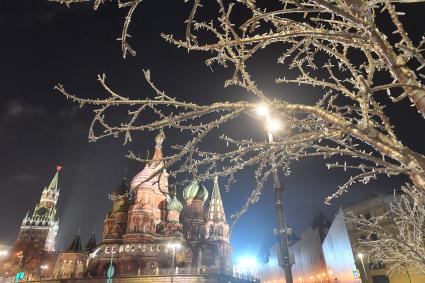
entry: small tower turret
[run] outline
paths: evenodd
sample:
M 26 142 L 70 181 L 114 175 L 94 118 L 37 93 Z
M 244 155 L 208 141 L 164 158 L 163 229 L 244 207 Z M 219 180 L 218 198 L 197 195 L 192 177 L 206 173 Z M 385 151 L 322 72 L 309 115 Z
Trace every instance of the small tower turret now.
M 85 246 L 84 250 L 88 253 L 92 253 L 93 252 L 97 245 L 96 240 L 96 235 L 94 227 L 93 229 L 92 234 L 87 243 Z

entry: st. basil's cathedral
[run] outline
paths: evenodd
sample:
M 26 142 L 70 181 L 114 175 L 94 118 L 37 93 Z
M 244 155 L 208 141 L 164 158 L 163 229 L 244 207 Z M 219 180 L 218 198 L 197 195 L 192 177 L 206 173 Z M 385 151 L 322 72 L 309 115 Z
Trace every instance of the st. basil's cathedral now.
M 129 276 L 157 275 L 166 270 L 174 274 L 182 273 L 199 274 L 215 274 L 232 276 L 231 247 L 229 241 L 229 226 L 226 220 L 217 177 L 215 178 L 211 196 L 206 188 L 195 180 L 185 187 L 182 193 L 185 205 L 178 199 L 175 191 L 169 190 L 168 173 L 164 169 L 162 147 L 165 137 L 162 131 L 155 138 L 156 145 L 152 160 L 133 178 L 128 186 L 126 178 L 110 196 L 112 203 L 112 210 L 105 216 L 102 241 L 97 245 L 94 232 L 85 246 L 82 245 L 78 232 L 66 251 L 55 252 L 55 242 L 59 224 L 56 215 L 56 206 L 59 195 L 58 180 L 60 166 L 50 183 L 43 191 L 42 195 L 32 214 L 27 213 L 23 220 L 13 252 L 10 258 L 0 272 L 14 273 L 18 271 L 24 271 L 27 277 L 48 277 L 54 279 L 79 278 L 105 278 L 108 269 L 112 265 L 115 271 L 114 276 L 124 277 Z

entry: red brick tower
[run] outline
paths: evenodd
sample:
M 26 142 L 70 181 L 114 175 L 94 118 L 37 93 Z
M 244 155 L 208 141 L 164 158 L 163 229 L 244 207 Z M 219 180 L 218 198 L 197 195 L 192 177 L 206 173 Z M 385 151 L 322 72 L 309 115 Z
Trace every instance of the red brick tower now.
M 153 234 L 157 231 L 158 224 L 166 221 L 166 195 L 168 192 L 168 173 L 160 170 L 164 165 L 162 160 L 163 156 L 162 151 L 162 144 L 165 138 L 162 129 L 155 139 L 156 144 L 155 148 L 155 152 L 151 162 L 147 164 L 144 169 L 135 176 L 131 182 L 131 190 L 135 196 L 134 203 L 130 208 L 128 218 L 127 233 L 124 237 L 124 242 L 129 243 L 137 242 L 143 240 L 149 240 Z M 161 171 L 158 175 L 154 176 L 158 171 Z

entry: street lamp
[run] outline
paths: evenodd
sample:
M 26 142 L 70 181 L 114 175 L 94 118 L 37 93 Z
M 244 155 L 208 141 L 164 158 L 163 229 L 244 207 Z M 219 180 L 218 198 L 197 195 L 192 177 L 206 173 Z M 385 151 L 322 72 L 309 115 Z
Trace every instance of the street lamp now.
M 170 243 L 166 246 L 170 249 L 172 249 L 172 262 L 171 267 L 174 268 L 175 262 L 175 253 L 177 249 L 178 251 L 181 247 L 181 244 L 179 243 Z
M 358 256 L 361 262 L 363 270 L 366 283 L 368 282 L 367 274 L 366 271 L 363 259 L 364 255 L 362 253 L 358 253 Z
M 282 188 L 278 176 L 278 172 L 276 168 L 276 161 L 273 154 L 271 159 L 271 163 L 273 172 L 273 177 L 274 183 L 273 183 L 275 198 L 275 204 L 277 212 L 278 228 L 277 233 L 279 236 L 279 242 L 280 254 L 283 261 L 283 267 L 285 274 L 286 283 L 293 283 L 293 279 L 291 270 L 291 266 L 289 254 L 288 241 L 288 230 L 286 226 L 282 199 L 281 194 Z M 270 112 L 267 106 L 263 104 L 257 105 L 256 111 L 257 115 L 265 118 L 265 124 L 267 128 L 268 134 L 268 139 L 269 143 L 273 143 L 273 133 L 281 129 L 281 124 L 279 120 L 270 117 Z

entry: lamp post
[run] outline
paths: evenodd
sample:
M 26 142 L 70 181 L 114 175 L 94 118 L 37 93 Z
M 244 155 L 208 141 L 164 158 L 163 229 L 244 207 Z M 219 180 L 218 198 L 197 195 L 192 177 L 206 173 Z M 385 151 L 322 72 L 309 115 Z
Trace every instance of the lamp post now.
M 271 163 L 273 172 L 273 184 L 275 199 L 275 203 L 277 214 L 278 226 L 277 233 L 279 237 L 279 253 L 282 259 L 283 267 L 285 275 L 286 283 L 293 283 L 293 279 L 291 269 L 291 265 L 289 256 L 288 237 L 288 230 L 286 225 L 283 205 L 281 193 L 282 189 L 278 176 L 278 172 L 276 166 L 276 162 L 274 154 L 271 159 Z M 266 123 L 268 134 L 268 141 L 270 144 L 273 143 L 273 133 L 281 128 L 279 121 L 269 117 L 269 109 L 264 105 L 259 105 L 256 110 L 258 115 L 264 117 Z
M 178 251 L 181 247 L 181 244 L 179 243 L 170 243 L 166 246 L 171 249 L 172 249 L 172 261 L 171 268 L 174 269 L 175 261 L 175 253 L 177 249 Z
M 361 262 L 363 270 L 366 283 L 368 283 L 368 278 L 365 267 L 363 259 L 363 255 L 362 253 L 358 253 L 358 256 Z

